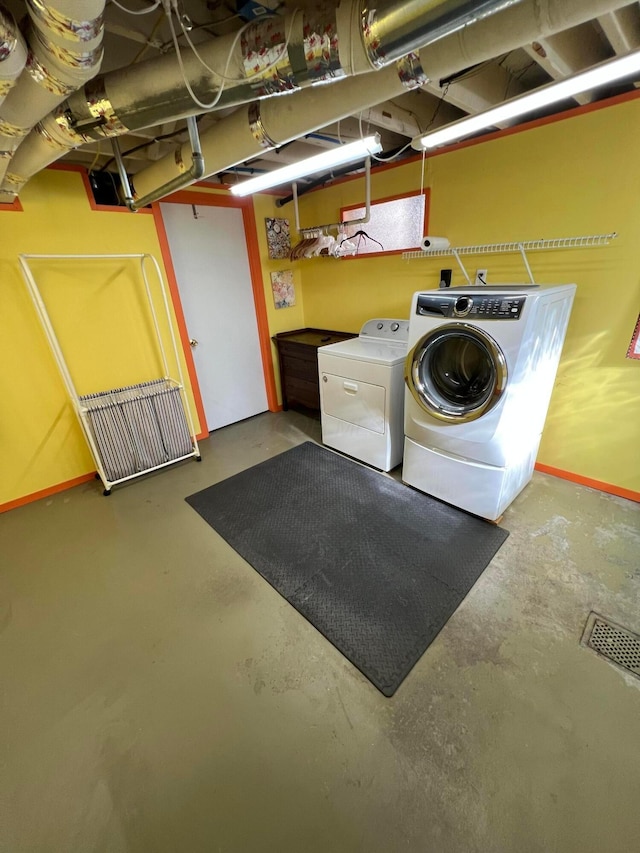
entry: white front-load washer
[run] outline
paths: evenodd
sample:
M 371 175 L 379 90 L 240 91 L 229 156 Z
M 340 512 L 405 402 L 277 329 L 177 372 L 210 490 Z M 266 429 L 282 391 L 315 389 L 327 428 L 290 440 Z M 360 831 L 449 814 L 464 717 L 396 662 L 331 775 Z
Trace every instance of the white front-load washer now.
M 318 352 L 322 437 L 323 443 L 383 471 L 388 471 L 400 464 L 403 450 L 404 364 L 406 356 L 409 325 L 407 320 L 382 318 L 368 321 L 363 326 L 358 337 L 322 347 Z
M 410 486 L 486 519 L 497 520 L 531 478 L 559 362 L 576 288 L 574 284 L 546 286 L 512 285 L 453 288 L 414 293 L 410 318 L 408 354 L 405 365 L 405 441 L 402 480 Z

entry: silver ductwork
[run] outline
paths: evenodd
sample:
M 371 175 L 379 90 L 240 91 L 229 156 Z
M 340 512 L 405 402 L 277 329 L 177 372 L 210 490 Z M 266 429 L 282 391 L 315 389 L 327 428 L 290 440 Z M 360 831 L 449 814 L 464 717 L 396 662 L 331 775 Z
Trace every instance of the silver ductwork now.
M 327 125 L 391 99 L 420 84 L 420 75 L 432 80 L 443 79 L 451 74 L 517 48 L 534 40 L 584 23 L 593 17 L 626 5 L 624 0 L 592 0 L 588 3 L 545 0 L 525 0 L 492 16 L 490 20 L 480 20 L 471 27 L 461 28 L 429 45 L 412 63 L 407 56 L 396 68 L 388 67 L 376 72 L 374 84 L 369 77 L 355 77 L 340 83 L 337 92 L 321 87 L 279 99 L 258 102 L 220 121 L 202 134 L 200 139 L 208 177 L 257 156 L 264 150 L 277 147 Z M 159 160 L 135 175 L 135 191 L 142 196 L 190 167 L 189 150 L 187 144 L 178 151 Z
M 0 108 L 0 177 L 5 177 L 5 185 L 17 190 L 22 183 L 13 181 L 10 161 L 14 152 L 34 125 L 72 93 L 82 86 L 99 71 L 102 55 L 103 16 L 105 0 L 57 0 L 53 3 L 42 0 L 27 0 L 28 20 L 26 27 L 28 54 L 25 70 L 7 96 Z
M 310 11 L 297 9 L 285 16 L 260 20 L 244 27 L 241 31 L 197 46 L 201 61 L 191 53 L 185 53 L 182 64 L 191 89 L 200 103 L 215 103 L 216 109 L 237 105 L 358 74 L 367 73 L 388 64 L 456 28 L 462 27 L 521 0 L 442 0 L 383 0 L 371 10 L 366 0 L 342 0 L 337 7 L 326 6 Z M 94 79 L 38 124 L 17 154 L 0 192 L 16 194 L 27 179 L 66 152 L 83 144 L 203 112 L 190 95 L 175 53 Z
M 629 5 L 628 0 L 525 0 L 488 20 L 482 20 L 472 27 L 458 30 L 431 46 L 428 56 L 423 56 L 425 71 L 431 80 L 443 79 L 465 68 L 493 59 L 497 56 L 530 44 L 540 38 L 545 38 L 585 23 L 604 14 L 610 13 Z
M 255 101 L 255 105 L 225 118 L 200 137 L 208 176 L 329 123 L 400 94 L 426 78 L 437 79 L 532 41 L 623 7 L 627 0 L 489 0 L 474 2 L 419 0 L 383 0 L 371 9 L 365 0 L 341 0 L 337 8 L 326 7 L 312 13 L 296 10 L 286 17 L 257 21 L 239 32 L 198 46 L 199 53 L 213 73 L 208 73 L 192 54 L 184 55 L 184 70 L 194 92 L 200 101 L 216 101 L 216 109 Z M 167 55 L 125 70 L 112 72 L 90 82 L 39 123 L 20 147 L 11 165 L 11 179 L 0 187 L 0 201 L 11 201 L 21 186 L 33 175 L 68 151 L 83 144 L 202 112 L 189 95 L 175 55 Z M 136 175 L 136 190 L 144 195 L 190 168 L 189 150 L 183 149 Z M 408 53 L 428 45 L 419 57 L 407 58 Z M 309 86 L 334 81 L 332 86 Z M 360 85 L 354 75 L 365 75 Z M 225 80 L 223 91 L 218 91 L 223 76 Z M 389 65 L 400 57 L 406 57 L 396 65 Z M 375 69 L 375 82 L 369 75 Z
M 517 4 L 521 0 L 504 0 L 496 2 L 485 0 L 481 2 L 450 0 L 428 5 L 432 8 L 418 10 L 419 0 L 400 2 L 396 0 L 383 0 L 374 5 L 363 4 L 361 12 L 362 22 L 361 33 L 368 60 L 372 68 L 379 68 L 411 51 L 416 51 L 452 33 Z
M 398 96 L 411 89 L 419 87 L 425 80 L 418 54 L 412 54 L 376 73 L 374 82 L 369 75 L 359 75 L 344 80 L 334 86 L 318 86 L 286 97 L 258 101 L 241 108 L 201 134 L 200 140 L 206 175 L 212 175 L 217 173 L 321 128 L 330 123 L 344 119 L 362 110 Z M 145 196 L 156 187 L 163 185 L 190 166 L 190 146 L 186 144 L 173 154 L 163 158 L 135 175 L 134 184 L 137 196 Z
M 25 67 L 27 58 L 27 50 L 25 42 L 11 14 L 0 5 L 0 106 L 13 87 Z

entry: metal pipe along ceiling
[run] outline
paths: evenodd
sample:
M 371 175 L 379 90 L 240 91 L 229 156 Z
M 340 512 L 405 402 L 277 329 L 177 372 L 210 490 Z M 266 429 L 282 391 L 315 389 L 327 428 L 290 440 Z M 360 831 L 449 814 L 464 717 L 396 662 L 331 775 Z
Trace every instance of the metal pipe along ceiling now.
M 324 82 L 371 71 L 389 63 L 453 29 L 464 26 L 520 0 L 442 0 L 380 0 L 375 9 L 368 9 L 367 0 L 341 0 L 338 6 L 325 6 L 310 11 L 297 9 L 286 15 L 253 22 L 237 32 L 197 46 L 202 61 L 189 52 L 183 58 L 184 73 L 197 99 L 219 108 L 240 104 Z M 10 200 L 30 177 L 69 150 L 92 140 L 98 140 L 202 112 L 190 95 L 175 53 L 126 69 L 118 70 L 91 81 L 38 124 L 16 154 L 0 190 L 3 200 Z M 27 0 L 34 5 L 42 0 Z
M 201 134 L 200 141 L 207 177 L 320 128 L 332 122 L 346 118 L 383 100 L 388 100 L 422 84 L 426 79 L 422 71 L 418 54 L 411 54 L 406 58 L 375 73 L 375 81 L 368 75 L 354 76 L 334 85 L 315 87 L 288 96 L 255 102 L 238 110 Z M 133 180 L 136 196 L 143 196 L 187 169 L 190 165 L 190 146 L 186 144 L 174 153 L 162 158 L 136 174 Z
M 103 16 L 105 0 L 56 0 L 55 4 L 41 0 L 27 0 L 28 15 L 25 32 L 28 50 L 25 69 L 0 106 L 0 177 L 4 177 L 3 186 L 11 191 L 19 189 L 21 182 L 13 180 L 10 162 L 15 151 L 36 123 L 99 71 L 102 55 Z
M 561 31 L 626 5 L 627 0 L 495 0 L 491 2 L 445 2 L 434 5 L 433 0 L 382 0 L 371 11 L 364 0 L 342 0 L 338 6 L 254 22 L 234 34 L 197 46 L 201 56 L 215 73 L 207 73 L 191 54 L 184 57 L 185 72 L 199 100 L 217 98 L 216 108 L 251 101 L 256 103 L 223 119 L 200 137 L 208 176 L 318 128 L 417 86 L 427 78 L 438 79 L 466 67 L 533 41 L 536 37 Z M 10 202 L 27 179 L 70 149 L 93 141 L 201 112 L 188 94 L 174 54 L 99 77 L 71 96 L 34 128 L 13 159 L 11 181 L 0 186 L 0 201 Z M 189 150 L 178 151 L 136 175 L 137 194 L 146 194 L 190 167 Z M 219 93 L 220 76 L 233 80 Z M 312 83 L 335 81 L 332 85 L 307 88 Z M 410 51 L 428 45 L 419 58 Z M 285 96 L 262 100 L 276 94 Z
M 375 79 L 359 76 L 340 82 L 336 87 L 316 87 L 287 97 L 257 102 L 223 119 L 202 134 L 200 139 L 208 177 L 328 124 L 338 121 L 394 97 L 420 84 L 421 75 L 438 81 L 458 71 L 519 47 L 535 40 L 586 22 L 596 15 L 612 11 L 625 5 L 627 0 L 593 0 L 589 2 L 558 0 L 526 0 L 470 27 L 466 27 L 438 40 L 413 58 L 376 72 Z M 187 144 L 137 173 L 134 180 L 136 192 L 143 196 L 187 169 L 190 165 L 189 148 Z

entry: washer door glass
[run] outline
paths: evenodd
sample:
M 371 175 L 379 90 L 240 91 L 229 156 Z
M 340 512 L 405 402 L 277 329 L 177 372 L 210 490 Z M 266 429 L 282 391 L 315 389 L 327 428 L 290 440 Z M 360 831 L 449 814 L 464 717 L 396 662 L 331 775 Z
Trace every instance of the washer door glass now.
M 466 323 L 455 323 L 439 327 L 421 338 L 408 355 L 405 370 L 405 380 L 415 400 L 430 414 L 442 420 L 462 422 L 477 419 L 491 409 L 498 401 L 505 388 L 507 379 L 506 360 L 498 344 L 484 331 Z

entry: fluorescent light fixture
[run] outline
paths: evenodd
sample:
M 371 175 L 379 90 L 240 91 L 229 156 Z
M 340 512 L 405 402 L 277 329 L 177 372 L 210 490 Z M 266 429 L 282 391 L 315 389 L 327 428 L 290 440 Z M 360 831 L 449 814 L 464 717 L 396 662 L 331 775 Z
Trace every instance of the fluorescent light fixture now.
M 365 158 L 371 154 L 379 153 L 382 149 L 379 134 L 375 134 L 345 145 L 341 145 L 300 161 L 269 172 L 235 185 L 231 187 L 231 192 L 237 196 L 244 196 L 261 191 L 268 188 L 295 181 L 304 176 L 329 170 L 337 166 L 342 165 Z
M 640 72 L 640 50 L 609 60 L 561 81 L 551 83 L 522 96 L 514 98 L 484 112 L 460 120 L 442 128 L 412 139 L 412 147 L 418 150 L 434 148 L 468 136 L 484 128 L 491 127 L 575 95 L 621 78 Z

